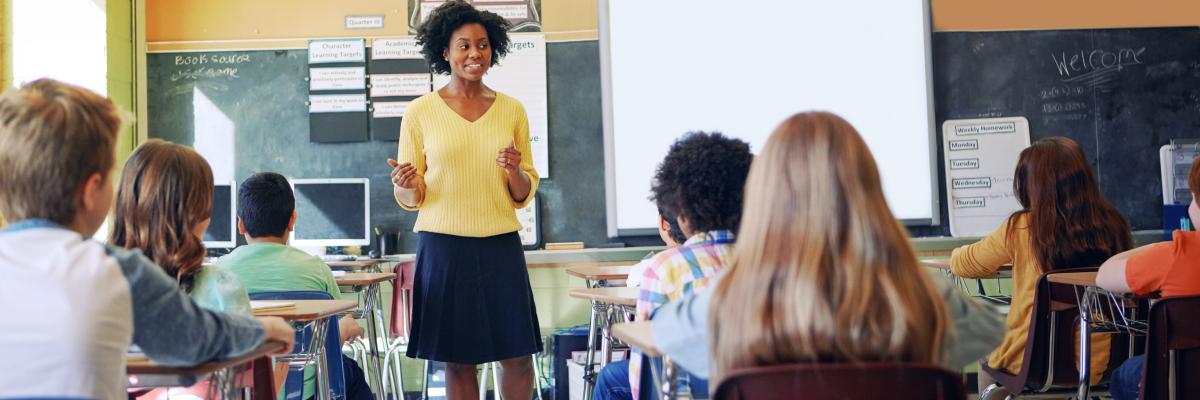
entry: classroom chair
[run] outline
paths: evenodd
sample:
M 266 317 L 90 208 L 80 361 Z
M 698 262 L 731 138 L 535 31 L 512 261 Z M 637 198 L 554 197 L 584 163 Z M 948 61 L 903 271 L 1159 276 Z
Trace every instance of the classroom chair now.
M 1051 284 L 1046 277 L 1062 273 L 1098 271 L 1096 267 L 1059 269 L 1049 272 L 1040 277 L 1036 286 L 1028 338 L 1025 345 L 1020 374 L 1013 374 L 993 368 L 987 364 L 986 357 L 980 364 L 980 368 L 991 376 L 1015 397 L 1028 398 L 1043 396 L 1051 398 L 1071 397 L 1078 390 L 1079 374 L 1076 365 L 1076 343 L 1079 336 L 1077 329 L 1079 314 L 1076 287 L 1068 285 Z M 1125 334 L 1113 334 L 1107 373 L 1112 371 L 1129 356 L 1129 344 L 1129 336 Z M 980 394 L 982 398 L 997 388 L 993 385 Z M 1102 387 L 1098 390 L 1094 388 L 1091 393 L 1098 395 L 1106 392 Z
M 341 355 L 342 355 L 338 318 L 329 318 L 325 344 L 326 363 L 324 367 L 329 377 L 329 385 L 332 399 L 345 398 L 345 381 Z M 325 292 L 312 290 L 301 290 L 299 291 L 277 291 L 250 293 L 250 300 L 333 300 L 332 296 Z M 285 384 L 284 392 L 286 400 L 303 399 L 304 373 L 303 369 L 295 371 L 289 371 Z M 307 348 L 312 332 L 308 327 L 297 333 L 293 353 L 311 352 Z
M 961 374 L 935 366 L 911 363 L 879 362 L 862 363 L 799 363 L 741 369 L 732 372 L 718 384 L 713 399 L 718 400 L 767 399 L 772 398 L 802 398 L 814 400 L 858 400 L 894 398 L 940 400 L 964 400 L 966 396 Z
M 1143 372 L 1143 388 L 1141 396 L 1142 400 L 1177 399 L 1191 399 L 1200 398 L 1200 380 L 1195 379 L 1200 373 L 1200 322 L 1197 318 L 1200 313 L 1200 296 L 1182 296 L 1162 299 L 1151 305 L 1146 346 L 1146 360 Z
M 385 380 L 389 391 L 403 397 L 404 390 L 401 360 L 407 349 L 411 324 L 411 303 L 410 299 L 412 294 L 415 269 L 415 261 L 396 263 L 393 271 L 396 276 L 393 282 L 393 294 L 391 305 L 389 329 L 392 340 L 388 345 L 384 355 L 384 365 L 383 370 L 387 373 Z M 423 369 L 422 390 L 422 398 L 427 398 L 427 380 L 430 367 L 429 362 L 425 361 Z

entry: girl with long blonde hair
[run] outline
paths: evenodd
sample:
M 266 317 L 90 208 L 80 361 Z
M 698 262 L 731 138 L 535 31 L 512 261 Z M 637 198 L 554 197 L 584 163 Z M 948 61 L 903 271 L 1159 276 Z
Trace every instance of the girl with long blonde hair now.
M 799 362 L 856 361 L 905 361 L 935 364 L 943 361 L 943 347 L 950 325 L 946 307 L 917 261 L 906 232 L 888 208 L 874 159 L 861 137 L 848 122 L 829 112 L 811 112 L 794 115 L 776 129 L 754 162 L 747 183 L 743 218 L 733 263 L 715 287 L 709 317 L 715 382 L 734 369 Z
M 875 161 L 859 134 L 843 119 L 827 112 L 806 112 L 791 117 L 778 126 L 754 160 L 747 180 L 739 238 L 731 263 L 712 288 L 662 306 L 653 317 L 652 327 L 657 347 L 683 369 L 714 384 L 731 371 L 749 367 L 802 362 L 904 361 L 939 365 L 954 370 L 962 368 L 993 349 L 1003 336 L 1003 322 L 995 311 L 971 299 L 946 279 L 930 279 L 918 263 L 905 231 L 887 207 Z M 709 343 L 707 349 L 695 343 Z

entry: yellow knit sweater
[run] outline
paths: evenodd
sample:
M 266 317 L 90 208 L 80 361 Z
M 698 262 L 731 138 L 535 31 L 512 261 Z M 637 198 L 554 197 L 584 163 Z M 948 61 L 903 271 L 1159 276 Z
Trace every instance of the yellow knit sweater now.
M 424 178 L 426 186 L 423 201 L 412 208 L 400 203 L 402 208 L 419 213 L 413 230 L 471 237 L 486 237 L 517 231 L 521 228 L 514 209 L 523 207 L 532 199 L 539 183 L 539 177 L 533 166 L 527 115 L 523 107 L 516 99 L 497 92 L 495 102 L 477 121 L 470 122 L 460 116 L 434 91 L 410 102 L 402 120 L 397 160 L 401 163 L 411 162 Z M 514 201 L 510 195 L 504 170 L 495 163 L 501 149 L 508 146 L 511 140 L 522 154 L 520 168 L 529 178 L 531 185 L 530 194 L 521 202 Z
M 1030 243 L 1027 216 L 1023 216 L 1007 221 L 992 233 L 975 244 L 954 250 L 952 254 L 951 265 L 953 274 L 966 278 L 993 277 L 1003 264 L 1012 263 L 1012 293 L 1010 309 L 1006 319 L 1007 331 L 1000 345 L 988 357 L 988 365 L 1019 375 L 1032 317 L 1032 309 L 1037 283 L 1042 274 Z M 1109 356 L 1110 336 L 1102 334 L 1092 334 L 1091 382 L 1096 385 L 1107 368 Z M 1013 237 L 1009 236 L 1009 223 L 1016 224 L 1012 232 Z M 1078 339 L 1074 347 L 1078 356 Z M 1078 333 L 1077 326 L 1068 327 Z M 1078 368 L 1078 357 L 1075 363 Z

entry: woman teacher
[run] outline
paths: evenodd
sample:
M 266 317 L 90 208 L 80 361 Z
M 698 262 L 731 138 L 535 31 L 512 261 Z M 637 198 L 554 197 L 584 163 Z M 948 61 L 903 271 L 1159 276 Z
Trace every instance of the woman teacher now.
M 461 1 L 450 1 L 435 9 L 418 31 L 417 40 L 433 72 L 452 76 L 448 84 L 411 102 L 402 120 L 397 160 L 389 160 L 395 197 L 401 208 L 418 212 L 414 230 L 418 235 L 412 323 L 408 357 L 447 362 L 447 394 L 449 399 L 472 399 L 477 397 L 476 364 L 500 361 L 501 369 L 500 391 L 505 399 L 531 399 L 533 373 L 530 355 L 542 351 L 542 342 L 522 246 L 517 232 L 521 229 L 515 213 L 532 199 L 540 180 L 530 158 L 529 126 L 525 110 L 517 100 L 491 89 L 482 82 L 486 72 L 509 51 L 508 22 L 496 14 L 480 11 Z

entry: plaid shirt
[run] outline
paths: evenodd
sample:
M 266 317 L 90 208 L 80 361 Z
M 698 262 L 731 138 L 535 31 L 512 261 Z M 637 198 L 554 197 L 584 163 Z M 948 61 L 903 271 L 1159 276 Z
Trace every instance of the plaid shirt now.
M 635 320 L 648 320 L 656 308 L 706 286 L 714 275 L 724 267 L 731 259 L 735 238 L 731 231 L 719 230 L 694 235 L 681 246 L 664 251 L 653 257 L 642 274 L 640 295 L 636 303 Z M 629 367 L 629 376 L 633 398 L 639 399 L 642 358 L 639 351 L 631 351 Z

